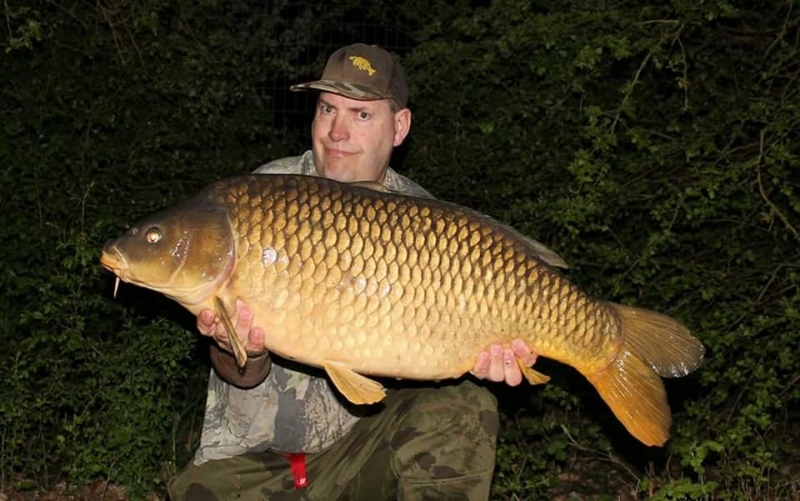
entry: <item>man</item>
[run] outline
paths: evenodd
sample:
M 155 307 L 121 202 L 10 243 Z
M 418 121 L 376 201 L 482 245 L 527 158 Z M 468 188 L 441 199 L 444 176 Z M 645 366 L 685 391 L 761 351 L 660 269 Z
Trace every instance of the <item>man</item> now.
M 271 359 L 264 346 L 265 332 L 255 324 L 248 306 L 238 301 L 233 322 L 249 356 L 244 374 L 238 372 L 224 328 L 211 310 L 198 315 L 198 330 L 217 341 L 211 344 L 211 359 L 215 369 L 211 374 L 201 442 L 194 461 L 169 484 L 172 501 L 283 499 L 362 499 L 369 500 L 392 499 L 487 499 L 493 474 L 498 420 L 496 401 L 489 391 L 467 379 L 437 385 L 402 382 L 388 390 L 386 400 L 375 406 L 354 406 L 340 398 L 320 371 Z M 320 80 L 293 86 L 292 90 L 319 89 L 318 104 L 312 126 L 312 149 L 300 156 L 276 160 L 257 169 L 256 173 L 317 175 L 345 182 L 376 181 L 391 190 L 429 198 L 427 191 L 388 167 L 393 148 L 403 143 L 411 127 L 411 111 L 407 108 L 408 90 L 403 70 L 384 49 L 357 43 L 339 50 L 330 57 Z M 531 367 L 536 358 L 522 341 L 516 339 L 510 348 L 495 344 L 478 356 L 472 373 L 478 378 L 518 385 L 523 377 L 514 358 L 518 357 Z

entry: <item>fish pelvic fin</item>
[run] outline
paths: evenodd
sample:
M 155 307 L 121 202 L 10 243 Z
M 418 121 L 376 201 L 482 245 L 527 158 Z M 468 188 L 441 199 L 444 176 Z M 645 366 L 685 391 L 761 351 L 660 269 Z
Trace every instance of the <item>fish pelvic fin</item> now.
M 385 390 L 381 384 L 371 379 L 359 374 L 340 362 L 324 361 L 321 365 L 325 370 L 333 383 L 340 392 L 351 402 L 357 404 L 372 404 L 381 401 L 385 396 Z
M 661 377 L 682 377 L 695 370 L 701 363 L 705 350 L 702 344 L 692 336 L 689 330 L 673 318 L 654 311 L 612 303 L 608 303 L 615 311 L 620 320 L 622 343 L 613 362 L 603 369 L 587 374 L 587 378 L 596 388 L 616 416 L 633 436 L 645 444 L 661 446 L 669 437 L 669 429 L 671 425 L 671 415 L 664 386 Z
M 671 423 L 671 412 L 667 401 L 665 388 L 658 374 L 641 359 L 623 346 L 614 361 L 602 370 L 586 375 L 587 379 L 591 382 L 617 418 L 636 439 L 649 446 L 661 446 L 668 440 Z

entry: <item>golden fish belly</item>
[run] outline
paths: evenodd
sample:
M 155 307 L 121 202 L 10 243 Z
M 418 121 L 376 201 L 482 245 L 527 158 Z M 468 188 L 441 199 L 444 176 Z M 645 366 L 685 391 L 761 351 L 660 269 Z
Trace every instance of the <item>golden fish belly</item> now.
M 587 296 L 559 274 L 539 261 L 529 248 L 492 220 L 438 201 L 400 197 L 363 189 L 341 189 L 335 185 L 297 178 L 277 189 L 244 186 L 219 200 L 227 205 L 236 238 L 236 267 L 224 295 L 230 306 L 238 295 L 254 309 L 256 324 L 265 328 L 267 346 L 276 353 L 314 366 L 326 361 L 342 362 L 359 373 L 415 379 L 440 379 L 459 376 L 472 368 L 477 353 L 494 341 L 524 338 L 538 354 L 584 369 L 603 365 L 619 344 L 617 319 L 606 305 Z

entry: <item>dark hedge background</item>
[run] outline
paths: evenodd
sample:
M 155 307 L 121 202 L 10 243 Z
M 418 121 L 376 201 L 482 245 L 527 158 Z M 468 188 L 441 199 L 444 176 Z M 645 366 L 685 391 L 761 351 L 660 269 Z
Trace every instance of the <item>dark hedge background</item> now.
M 0 60 L 0 309 L 0 492 L 34 492 L 62 481 L 77 487 L 103 478 L 125 487 L 131 499 L 162 492 L 163 482 L 189 459 L 198 440 L 208 363 L 191 317 L 158 295 L 124 286 L 117 300 L 111 299 L 112 277 L 97 264 L 101 245 L 142 215 L 186 197 L 214 179 L 250 171 L 265 161 L 306 150 L 314 95 L 288 93 L 288 84 L 318 75 L 329 52 L 351 41 L 381 43 L 400 57 L 410 77 L 414 122 L 410 139 L 393 164 L 440 197 L 490 213 L 554 248 L 571 264 L 570 276 L 597 296 L 665 311 L 687 323 L 709 348 L 707 364 L 691 378 L 668 382 L 675 418 L 673 438 L 664 449 L 646 450 L 627 436 L 586 383 L 564 368 L 542 362 L 542 370 L 556 376 L 548 387 L 497 388 L 505 415 L 493 499 L 587 499 L 795 499 L 800 497 L 798 460 L 800 283 L 800 145 L 800 6 L 794 1 L 582 1 L 390 1 L 272 2 L 245 0 L 4 0 Z

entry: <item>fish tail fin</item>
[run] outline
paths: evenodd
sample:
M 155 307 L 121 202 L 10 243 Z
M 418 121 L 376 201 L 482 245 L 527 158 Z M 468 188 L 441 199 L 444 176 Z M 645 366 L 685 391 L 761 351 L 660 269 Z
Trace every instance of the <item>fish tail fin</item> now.
M 664 386 L 661 377 L 678 377 L 687 375 L 698 367 L 704 355 L 704 347 L 685 327 L 670 317 L 653 311 L 610 303 L 619 317 L 623 341 L 615 359 L 605 368 L 586 375 L 616 416 L 634 437 L 647 445 L 663 445 L 669 437 L 671 415 Z
M 644 444 L 661 446 L 668 440 L 671 423 L 671 415 L 664 386 L 659 376 L 638 357 L 623 347 L 614 361 L 602 370 L 589 374 L 585 374 L 617 418 L 633 436 Z
M 683 377 L 694 371 L 702 362 L 705 350 L 701 342 L 694 337 L 687 328 L 676 320 L 666 315 L 650 310 L 612 303 L 608 303 L 616 312 L 620 320 L 624 343 L 635 354 L 645 361 L 660 376 L 668 378 Z

